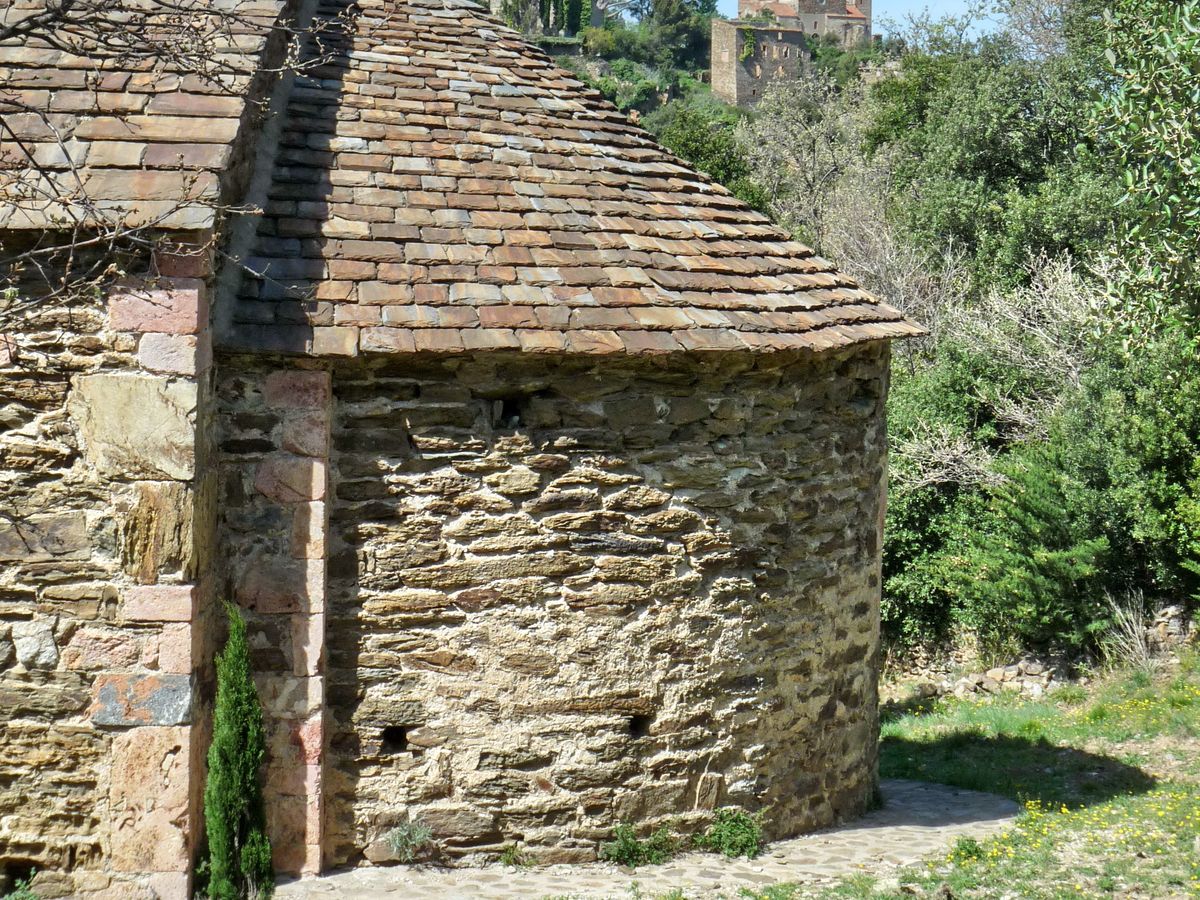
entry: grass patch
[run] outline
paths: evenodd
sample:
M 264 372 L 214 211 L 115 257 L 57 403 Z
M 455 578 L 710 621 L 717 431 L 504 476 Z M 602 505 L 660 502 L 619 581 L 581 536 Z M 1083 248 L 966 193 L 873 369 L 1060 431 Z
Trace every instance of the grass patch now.
M 1035 702 L 1007 695 L 981 700 L 946 699 L 891 716 L 882 726 L 881 775 L 930 781 L 1007 795 L 1025 805 L 1014 829 L 992 840 L 961 839 L 942 857 L 901 872 L 899 888 L 893 878 L 886 887 L 867 876 L 848 879 L 833 888 L 798 888 L 794 896 L 867 900 L 921 896 L 952 896 L 956 898 L 1054 900 L 1084 897 L 1200 897 L 1200 666 L 1191 652 L 1175 672 L 1152 675 L 1144 671 L 1113 675 L 1087 688 L 1072 688 Z
M 509 866 L 516 868 L 527 868 L 532 865 L 532 861 L 528 855 L 521 851 L 519 847 L 515 844 L 511 844 L 504 847 L 501 851 L 499 856 L 499 860 L 502 865 Z

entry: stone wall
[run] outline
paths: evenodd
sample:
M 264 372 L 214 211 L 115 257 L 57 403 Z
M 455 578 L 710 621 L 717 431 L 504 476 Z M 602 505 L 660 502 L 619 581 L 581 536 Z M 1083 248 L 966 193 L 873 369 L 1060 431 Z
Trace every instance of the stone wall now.
M 713 19 L 712 27 L 711 77 L 714 93 L 728 103 L 748 107 L 760 101 L 767 87 L 772 81 L 795 79 L 810 56 L 804 30 L 778 25 L 750 24 Z M 744 49 L 749 39 L 752 45 L 748 54 Z
M 226 562 L 222 593 L 238 602 L 248 621 L 248 640 L 268 727 L 269 766 L 265 794 L 276 868 L 283 873 L 316 872 L 321 868 L 323 823 L 321 762 L 324 752 L 324 691 L 326 524 L 330 394 L 328 371 L 263 368 L 261 364 L 240 360 L 224 367 L 218 386 L 222 520 L 220 557 Z
M 241 356 L 221 365 L 222 492 L 230 589 L 253 614 L 252 638 L 272 729 L 271 796 L 309 798 L 288 807 L 272 802 L 276 835 L 318 835 L 328 864 L 378 856 L 380 838 L 407 816 L 427 821 L 446 860 L 491 856 L 513 841 L 542 861 L 589 860 L 619 820 L 650 824 L 675 816 L 696 827 L 720 804 L 762 810 L 774 836 L 823 825 L 863 809 L 875 786 L 876 676 L 886 348 L 879 344 L 821 357 L 726 355 L 658 362 L 499 355 L 342 362 L 331 366 L 332 416 L 322 414 L 318 371 L 294 373 Z M 311 561 L 319 553 L 329 555 L 328 573 Z M 321 437 L 332 426 L 328 463 Z
M 196 685 L 209 652 L 202 619 L 210 595 L 204 574 L 213 537 L 212 480 L 203 476 L 209 354 L 205 281 L 190 277 L 209 264 L 207 256 L 159 256 L 156 265 L 162 277 L 126 280 L 90 304 L 77 295 L 65 302 L 49 294 L 21 293 L 23 332 L 7 337 L 0 362 L 0 888 L 36 868 L 38 896 L 187 897 L 199 812 L 198 780 L 192 777 L 202 735 L 192 727 Z M 148 261 L 130 260 L 133 272 Z

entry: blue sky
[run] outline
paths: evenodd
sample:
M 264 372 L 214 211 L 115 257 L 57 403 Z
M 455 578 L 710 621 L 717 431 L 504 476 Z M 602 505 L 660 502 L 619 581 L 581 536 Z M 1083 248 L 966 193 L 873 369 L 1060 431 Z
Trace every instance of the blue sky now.
M 927 7 L 935 15 L 961 13 L 964 9 L 966 0 L 873 0 L 873 15 L 876 20 L 883 18 L 902 20 L 908 13 L 917 12 Z M 737 0 L 719 0 L 719 8 L 722 13 L 729 16 L 736 16 Z

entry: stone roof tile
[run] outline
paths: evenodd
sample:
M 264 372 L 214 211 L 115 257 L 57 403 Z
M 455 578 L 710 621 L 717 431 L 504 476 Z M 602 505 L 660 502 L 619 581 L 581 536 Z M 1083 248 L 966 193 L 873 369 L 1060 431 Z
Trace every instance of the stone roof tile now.
M 232 147 L 247 118 L 254 73 L 258 70 L 272 24 L 290 11 L 289 0 L 232 0 L 214 5 L 208 17 L 196 10 L 182 25 L 173 6 L 146 0 L 122 0 L 121 4 L 101 5 L 98 32 L 124 23 L 150 32 L 206 34 L 194 48 L 172 44 L 168 54 L 152 60 L 121 48 L 122 35 L 97 44 L 88 27 L 77 22 L 57 34 L 59 48 L 34 35 L 0 44 L 0 112 L 7 130 L 21 145 L 0 141 L 0 165 L 7 173 L 0 187 L 0 228 L 41 229 L 84 224 L 101 217 L 108 223 L 190 229 L 211 227 L 219 198 L 218 181 L 228 172 Z M 45 7 L 45 0 L 10 0 L 0 6 L 0 22 L 14 22 Z M 49 191 L 30 191 L 39 169 Z M 201 42 L 203 59 L 193 59 Z

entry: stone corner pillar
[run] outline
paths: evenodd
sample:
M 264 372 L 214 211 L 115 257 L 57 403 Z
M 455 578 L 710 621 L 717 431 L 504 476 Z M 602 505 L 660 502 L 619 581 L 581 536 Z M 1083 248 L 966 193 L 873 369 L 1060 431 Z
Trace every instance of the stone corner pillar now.
M 312 369 L 281 369 L 265 373 L 261 385 L 261 413 L 274 421 L 275 446 L 244 465 L 247 502 L 263 520 L 285 522 L 279 536 L 255 536 L 258 543 L 241 557 L 234 551 L 233 594 L 247 615 L 250 636 L 260 635 L 259 643 L 282 650 L 283 666 L 257 667 L 255 676 L 265 713 L 268 748 L 266 795 L 268 826 L 277 872 L 296 875 L 319 873 L 322 869 L 325 827 L 326 680 L 325 675 L 329 453 L 332 412 L 331 376 L 328 371 Z
M 138 496 L 154 510 L 154 522 L 192 536 L 175 559 L 162 560 L 155 539 L 137 549 L 143 558 L 127 563 L 117 579 L 118 621 L 155 649 L 123 669 L 99 672 L 94 678 L 88 716 L 95 727 L 111 734 L 106 843 L 108 867 L 118 881 L 138 880 L 163 900 L 188 900 L 191 895 L 191 873 L 200 841 L 205 726 L 198 723 L 198 685 L 206 676 L 207 638 L 201 633 L 213 601 L 213 581 L 208 572 L 213 526 L 204 498 L 209 472 L 211 335 L 208 305 L 212 258 L 202 235 L 169 253 L 155 253 L 157 274 L 117 284 L 108 295 L 108 329 L 136 340 L 137 368 L 78 375 L 74 380 L 69 412 L 78 423 L 87 460 L 107 479 L 114 492 Z

